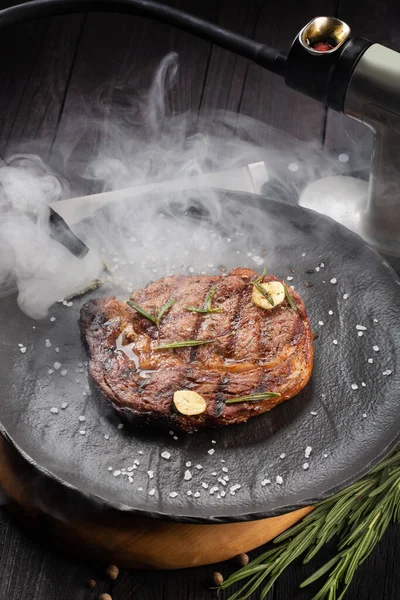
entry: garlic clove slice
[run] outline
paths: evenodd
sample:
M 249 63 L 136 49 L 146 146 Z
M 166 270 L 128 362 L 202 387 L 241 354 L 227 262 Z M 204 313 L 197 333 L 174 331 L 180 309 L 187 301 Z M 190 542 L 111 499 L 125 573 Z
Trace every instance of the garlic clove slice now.
M 180 413 L 189 416 L 201 414 L 206 411 L 207 405 L 205 399 L 200 395 L 196 392 L 189 390 L 179 390 L 174 393 L 173 401 L 176 408 Z
M 253 288 L 252 299 L 253 303 L 259 307 L 264 309 L 269 310 L 273 309 L 284 301 L 285 297 L 285 291 L 284 287 L 282 283 L 278 281 L 273 281 L 266 283 L 259 283 L 258 285 L 262 288 L 272 297 L 274 304 L 272 305 L 268 299 L 254 286 Z

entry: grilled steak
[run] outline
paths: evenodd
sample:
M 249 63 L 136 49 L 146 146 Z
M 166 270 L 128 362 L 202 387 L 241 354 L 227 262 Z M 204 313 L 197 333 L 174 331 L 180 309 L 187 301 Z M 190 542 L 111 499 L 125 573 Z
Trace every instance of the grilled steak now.
M 313 360 L 312 334 L 302 299 L 290 288 L 293 309 L 287 299 L 271 310 L 260 308 L 251 300 L 254 286 L 250 283 L 260 276 L 250 269 L 236 268 L 225 276 L 168 276 L 132 293 L 130 300 L 153 316 L 172 297 L 176 301 L 163 316 L 158 326 L 126 303 L 111 297 L 92 300 L 82 308 L 80 323 L 83 339 L 87 346 L 90 358 L 89 371 L 96 384 L 117 410 L 128 416 L 132 422 L 168 427 L 178 430 L 191 431 L 201 427 L 237 423 L 270 410 L 277 404 L 294 396 L 306 385 L 311 375 Z M 196 391 L 206 402 L 206 410 L 200 414 L 188 416 L 177 411 L 173 401 L 174 393 L 179 390 Z M 211 288 L 215 290 L 212 300 L 212 309 L 220 312 L 192 312 L 186 307 L 202 307 Z M 231 403 L 234 399 L 267 391 L 280 395 L 258 401 L 242 401 Z M 157 347 L 176 342 L 184 342 L 189 340 L 206 341 L 204 345 L 163 349 Z M 259 280 L 262 284 L 279 280 L 272 275 Z

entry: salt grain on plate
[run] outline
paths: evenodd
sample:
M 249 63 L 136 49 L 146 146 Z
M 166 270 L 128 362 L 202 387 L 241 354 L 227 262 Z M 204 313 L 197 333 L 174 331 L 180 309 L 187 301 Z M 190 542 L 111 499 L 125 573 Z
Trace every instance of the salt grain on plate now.
M 362 331 L 366 331 L 367 329 L 366 327 L 358 324 L 357 323 L 356 328 L 357 330 Z
M 84 422 L 86 421 L 86 417 L 82 415 L 80 417 L 79 415 L 79 420 L 80 422 Z
M 305 450 L 305 457 L 308 458 L 310 457 L 312 451 L 312 447 L 311 446 L 307 446 Z
M 353 383 L 352 382 L 351 387 L 353 390 L 357 390 L 358 389 L 358 385 L 355 383 Z
M 306 470 L 309 468 L 309 463 L 307 462 L 306 461 L 303 465 L 303 469 Z
M 333 315 L 333 311 L 331 310 L 329 310 L 328 313 L 329 315 Z
M 367 416 L 366 412 L 365 414 L 364 412 L 362 415 L 363 418 L 366 418 Z
M 337 279 L 336 278 L 332 278 L 330 281 L 331 284 L 335 285 L 337 283 Z
M 154 471 L 151 470 L 147 471 L 147 472 L 149 479 L 152 479 L 154 476 Z
M 85 435 L 86 434 L 86 430 L 81 430 L 78 432 L 82 435 Z
M 45 347 L 51 347 L 52 345 L 49 339 L 46 339 L 45 342 Z
M 154 496 L 154 495 L 156 491 L 155 489 L 151 489 L 150 491 L 149 489 L 149 494 L 150 496 Z
M 169 460 L 171 456 L 171 454 L 167 451 L 165 451 L 161 453 L 161 457 L 167 460 Z
M 361 386 L 364 387 L 366 387 L 366 383 L 365 382 L 361 382 Z
M 265 479 L 261 481 L 261 486 L 263 486 L 263 487 L 268 484 L 270 484 L 270 480 L 269 479 Z
M 108 468 L 108 472 L 109 470 L 111 472 L 113 469 L 110 465 Z
M 178 493 L 176 492 L 170 492 L 169 496 L 172 498 L 174 498 L 178 496 Z
M 309 413 L 313 416 L 316 416 L 317 414 L 317 412 L 316 411 L 312 411 Z
M 327 458 L 328 456 L 327 452 L 326 454 L 325 452 L 323 455 L 324 458 Z
M 59 370 L 61 367 L 61 363 L 59 362 L 55 362 L 53 365 L 53 366 L 55 370 Z
M 230 487 L 230 493 L 234 495 L 236 491 L 240 489 L 242 485 L 236 484 Z
M 56 320 L 56 318 L 55 317 L 51 317 L 50 320 L 50 322 L 55 322 Z
M 192 463 L 189 461 L 187 462 L 186 463 L 186 467 L 191 467 Z
M 211 441 L 212 444 L 216 444 L 217 443 L 216 440 L 211 440 Z
M 109 440 L 110 436 L 109 434 L 105 434 L 104 437 L 105 440 Z
M 381 373 L 385 376 L 388 376 L 392 374 L 392 371 L 388 369 L 384 371 Z
M 61 405 L 61 409 L 63 409 L 63 410 L 67 408 L 68 407 L 68 403 L 67 402 L 63 402 Z
M 376 345 L 374 345 L 373 348 L 374 351 L 377 352 L 379 351 L 379 347 Z
M 212 472 L 212 476 L 217 476 L 217 472 L 213 471 L 215 472 Z
M 116 477 L 120 476 L 121 475 L 121 471 L 119 470 L 117 470 L 113 472 L 113 476 Z
M 373 358 L 368 358 L 368 363 L 372 364 L 374 362 Z
M 124 425 L 125 424 L 119 423 L 117 427 L 119 429 L 123 429 Z
M 281 459 L 284 459 L 286 456 L 285 452 L 284 454 L 283 452 L 280 456 Z
M 292 281 L 293 279 L 293 277 L 292 276 L 288 276 L 287 279 L 288 281 Z
M 211 455 L 213 455 L 215 453 L 215 449 L 213 448 L 212 448 L 208 450 L 208 454 Z
M 222 471 L 226 473 L 228 472 L 228 468 L 226 467 L 222 467 Z
M 194 493 L 194 497 L 196 497 L 196 498 L 200 497 L 200 491 L 199 493 L 198 491 Z
M 199 471 L 200 470 L 203 468 L 201 464 L 197 464 L 196 467 Z
M 20 347 L 20 352 L 23 354 L 27 353 L 26 352 L 27 348 L 23 346 L 24 347 Z
M 48 371 L 48 375 L 49 373 L 50 375 L 54 373 L 54 370 L 53 369 L 49 369 Z
M 56 347 L 55 350 L 56 353 L 59 353 L 60 349 L 59 347 Z
M 54 407 L 53 406 L 50 410 L 51 413 L 56 414 L 58 413 L 58 408 Z
M 338 341 L 339 340 L 335 339 L 331 342 L 335 345 L 338 345 Z
M 204 489 L 208 489 L 209 486 L 208 485 L 206 482 L 201 482 L 201 484 Z
M 191 480 L 192 479 L 192 475 L 190 471 L 188 470 L 186 470 L 184 474 L 184 480 L 187 481 Z
M 284 484 L 283 483 L 283 478 L 279 475 L 277 476 L 276 477 L 276 483 L 280 485 Z
M 60 374 L 62 375 L 60 376 L 66 376 L 67 372 L 67 369 L 63 369 Z
M 324 324 L 324 322 L 322 321 L 320 321 L 318 322 L 319 326 L 323 326 Z
M 346 300 L 348 299 L 348 294 L 346 293 L 344 294 L 343 295 L 343 299 Z
M 363 331 L 358 331 L 358 336 L 361 337 L 363 336 Z
M 320 270 L 320 267 L 316 267 L 315 270 L 317 272 L 321 271 Z

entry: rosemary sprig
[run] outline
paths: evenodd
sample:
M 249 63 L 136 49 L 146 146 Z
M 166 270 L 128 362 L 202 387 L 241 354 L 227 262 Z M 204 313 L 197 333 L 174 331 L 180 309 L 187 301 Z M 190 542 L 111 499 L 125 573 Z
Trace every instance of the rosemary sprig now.
M 248 283 L 250 283 L 257 289 L 259 293 L 266 297 L 269 303 L 273 306 L 275 305 L 274 301 L 272 297 L 260 284 L 260 283 L 266 275 L 267 269 L 265 266 L 262 273 L 258 278 Z
M 135 303 L 131 301 L 127 301 L 127 303 L 130 307 L 134 309 L 140 314 L 152 322 L 156 325 L 157 325 L 156 317 L 155 317 L 149 313 L 144 309 Z
M 327 542 L 335 536 L 339 536 L 338 553 L 302 583 L 300 587 L 305 587 L 326 575 L 326 581 L 312 600 L 342 600 L 351 582 L 357 568 L 370 554 L 385 532 L 391 521 L 400 522 L 400 445 L 393 454 L 362 479 L 328 499 L 318 504 L 315 509 L 300 522 L 276 538 L 273 543 L 279 545 L 271 548 L 237 572 L 226 579 L 219 589 L 226 589 L 236 583 L 243 582 L 242 586 L 226 600 L 247 600 L 255 590 L 260 589 L 259 599 L 264 600 L 275 582 L 283 572 L 295 559 L 305 554 L 303 563 L 309 562 Z
M 188 340 L 173 342 L 168 343 L 154 348 L 154 350 L 159 350 L 179 348 L 186 347 L 193 347 L 202 345 L 210 343 L 216 340 L 211 339 L 213 340 Z
M 216 313 L 221 312 L 221 308 L 212 308 L 212 299 L 215 293 L 217 286 L 212 286 L 207 295 L 203 307 L 195 307 L 189 306 L 185 307 L 186 312 L 187 311 L 201 313 Z
M 253 394 L 237 397 L 227 399 L 225 403 L 228 404 L 238 403 L 245 402 L 255 402 L 267 399 L 270 399 L 280 397 L 280 393 L 266 392 L 261 392 Z
M 131 301 L 127 301 L 127 303 L 130 307 L 134 309 L 140 314 L 149 320 L 158 327 L 162 318 L 176 302 L 177 299 L 171 298 L 160 308 L 158 312 L 153 315 L 148 312 L 144 309 L 135 303 Z
M 272 297 L 259 283 L 251 282 L 254 286 L 263 296 L 267 298 L 268 302 L 273 306 L 275 305 L 274 301 Z
M 297 311 L 297 307 L 294 302 L 289 292 L 287 287 L 284 283 L 285 297 L 289 305 L 292 309 Z
M 156 316 L 156 323 L 158 327 L 160 325 L 159 324 L 164 315 L 166 314 L 175 303 L 177 299 L 171 298 L 161 307 Z

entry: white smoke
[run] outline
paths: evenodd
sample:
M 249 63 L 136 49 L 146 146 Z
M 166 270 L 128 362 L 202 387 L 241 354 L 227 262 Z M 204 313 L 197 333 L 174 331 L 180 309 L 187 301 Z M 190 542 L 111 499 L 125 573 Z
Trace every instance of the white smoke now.
M 270 261 L 275 237 L 280 234 L 276 222 L 268 233 L 258 225 L 257 211 L 244 206 L 240 214 L 226 211 L 215 191 L 197 186 L 195 204 L 199 214 L 207 214 L 210 221 L 222 225 L 224 232 L 218 236 L 199 219 L 190 224 L 181 216 L 193 205 L 193 192 L 183 186 L 172 195 L 159 193 L 156 202 L 136 195 L 135 203 L 117 202 L 78 230 L 91 249 L 84 259 L 76 258 L 53 237 L 49 224 L 49 204 L 70 196 L 70 185 L 65 175 L 54 172 L 35 155 L 19 155 L 8 158 L 0 168 L 0 295 L 18 290 L 18 304 L 25 313 L 34 318 L 43 318 L 53 303 L 82 289 L 99 276 L 105 262 L 112 262 L 110 270 L 116 282 L 123 280 L 130 286 L 173 272 L 208 272 L 229 261 L 234 253 L 237 267 L 243 263 L 243 257 L 253 256 L 255 266 L 263 263 L 260 250 L 254 247 L 257 240 L 267 239 Z M 271 128 L 253 119 L 224 112 L 200 118 L 189 113 L 174 115 L 168 113 L 167 96 L 175 81 L 178 65 L 176 54 L 169 54 L 160 64 L 148 93 L 132 95 L 117 87 L 103 93 L 99 105 L 103 117 L 87 123 L 98 130 L 100 140 L 95 157 L 90 157 L 82 169 L 82 158 L 76 162 L 76 170 L 82 180 L 99 192 L 185 178 L 244 166 L 250 163 L 264 161 L 270 176 L 268 196 L 291 202 L 305 181 L 336 173 L 338 167 L 325 158 L 317 145 L 302 143 L 282 133 L 271 138 Z M 303 178 L 289 177 L 288 165 L 300 165 Z M 252 239 L 243 240 L 242 227 L 245 222 L 253 229 Z M 175 207 L 175 217 L 171 218 L 171 198 Z M 124 266 L 125 276 L 120 275 L 119 266 Z M 114 100 L 123 98 L 122 107 Z M 235 246 L 234 233 L 240 244 Z

